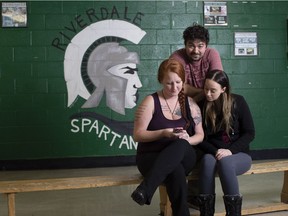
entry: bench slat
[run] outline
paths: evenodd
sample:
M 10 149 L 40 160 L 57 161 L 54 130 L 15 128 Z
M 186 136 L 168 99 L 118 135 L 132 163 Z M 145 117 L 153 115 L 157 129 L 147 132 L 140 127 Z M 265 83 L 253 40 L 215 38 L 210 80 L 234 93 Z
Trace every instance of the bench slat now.
M 252 164 L 252 168 L 243 175 L 255 174 L 268 173 L 275 172 L 284 171 L 288 170 L 288 160 L 284 161 L 280 161 L 266 162 L 256 163 Z
M 4 181 L 0 181 L 0 193 L 7 193 L 28 192 L 56 190 L 74 189 L 102 187 L 111 186 L 127 185 L 132 184 L 139 184 L 142 178 L 140 174 L 131 174 L 133 175 L 105 176 L 82 177 L 68 178 L 47 179 L 27 180 Z

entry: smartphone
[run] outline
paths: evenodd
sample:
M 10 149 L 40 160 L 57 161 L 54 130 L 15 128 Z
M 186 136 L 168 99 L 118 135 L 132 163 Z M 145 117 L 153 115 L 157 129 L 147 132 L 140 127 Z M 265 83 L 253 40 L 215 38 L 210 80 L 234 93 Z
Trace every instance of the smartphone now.
M 184 130 L 181 128 L 174 128 L 173 131 L 173 133 L 180 133 Z

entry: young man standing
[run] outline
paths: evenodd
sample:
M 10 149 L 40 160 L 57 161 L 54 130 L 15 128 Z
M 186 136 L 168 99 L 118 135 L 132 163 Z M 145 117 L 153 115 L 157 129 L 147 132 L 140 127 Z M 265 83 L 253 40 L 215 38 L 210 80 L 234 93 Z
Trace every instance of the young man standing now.
M 217 50 L 208 47 L 209 39 L 209 33 L 207 29 L 200 25 L 194 23 L 193 25 L 186 28 L 183 33 L 183 36 L 185 48 L 180 49 L 174 52 L 170 57 L 182 63 L 184 67 L 186 76 L 186 80 L 184 86 L 184 93 L 189 96 L 195 98 L 193 99 L 197 102 L 204 98 L 204 92 L 203 90 L 205 78 L 208 71 L 215 70 L 223 70 L 223 68 L 220 56 Z M 189 206 L 193 208 L 198 209 L 198 204 L 195 198 L 198 193 L 198 182 L 195 180 L 188 182 L 188 202 Z M 199 153 L 199 157 L 201 157 L 201 153 Z
M 175 59 L 182 63 L 184 67 L 186 75 L 185 92 L 187 95 L 196 99 L 196 101 L 204 97 L 203 89 L 205 77 L 207 72 L 216 69 L 223 70 L 222 63 L 218 51 L 212 48 L 207 47 L 209 42 L 209 33 L 207 29 L 200 25 L 194 23 L 193 25 L 186 28 L 183 33 L 183 36 L 185 48 L 180 49 L 174 52 L 170 57 Z

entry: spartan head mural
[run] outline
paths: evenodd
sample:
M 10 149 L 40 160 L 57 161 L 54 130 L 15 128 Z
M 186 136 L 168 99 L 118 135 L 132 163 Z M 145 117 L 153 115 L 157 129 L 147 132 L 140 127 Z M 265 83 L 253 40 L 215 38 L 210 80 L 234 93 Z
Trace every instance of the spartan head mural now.
M 99 22 L 92 24 L 81 31 L 72 39 L 65 52 L 64 67 L 64 74 L 68 92 L 68 107 L 73 105 L 78 96 L 83 97 L 86 101 L 81 108 L 90 108 L 97 107 L 103 97 L 105 97 L 106 105 L 114 111 L 123 115 L 125 114 L 125 108 L 131 109 L 136 106 L 137 94 L 137 90 L 142 87 L 137 71 L 137 66 L 139 59 L 137 52 L 132 52 L 118 43 L 125 40 L 138 44 L 146 33 L 136 26 L 126 21 L 114 20 L 104 20 Z

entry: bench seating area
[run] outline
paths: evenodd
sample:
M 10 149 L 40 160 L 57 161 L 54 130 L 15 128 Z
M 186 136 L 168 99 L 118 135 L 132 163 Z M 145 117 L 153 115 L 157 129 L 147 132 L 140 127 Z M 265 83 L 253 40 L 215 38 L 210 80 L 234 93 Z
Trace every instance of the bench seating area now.
M 249 175 L 269 173 L 278 172 L 284 172 L 284 176 L 282 190 L 280 195 L 281 199 L 280 198 L 281 202 L 268 204 L 264 206 L 255 206 L 251 208 L 247 209 L 242 208 L 242 215 L 248 215 L 280 211 L 288 210 L 288 160 L 279 160 L 275 161 L 268 162 L 254 161 L 251 168 L 251 169 L 242 175 Z M 160 194 L 160 208 L 162 212 L 163 212 L 165 216 L 172 216 L 172 208 L 171 210 L 169 199 L 167 195 L 165 186 L 159 186 Z M 198 179 L 198 172 L 196 171 L 191 175 L 186 178 L 188 179 Z M 214 216 L 225 216 L 225 211 L 220 213 L 215 213 Z
M 138 172 L 133 174 L 112 176 L 114 175 L 102 176 L 76 177 L 62 178 L 37 179 L 25 180 L 18 180 L 0 181 L 0 193 L 7 195 L 8 215 L 11 216 L 16 216 L 16 206 L 15 199 L 17 193 L 29 192 L 63 190 L 71 190 L 89 188 L 105 187 L 135 184 L 139 184 L 142 179 L 141 175 Z M 266 206 L 256 206 L 250 209 L 242 209 L 242 215 L 246 215 L 269 212 L 288 210 L 288 160 L 277 160 L 275 161 L 263 162 L 259 161 L 253 162 L 252 168 L 246 173 L 244 175 L 278 172 L 284 172 L 284 177 L 282 191 L 280 195 L 281 197 L 281 202 L 277 203 L 273 203 Z M 172 213 L 169 200 L 167 197 L 165 186 L 160 186 L 159 190 L 160 192 L 160 209 L 164 214 L 166 216 L 172 216 Z M 197 170 L 187 177 L 189 179 L 198 179 Z M 225 213 L 217 213 L 216 216 L 225 215 Z

